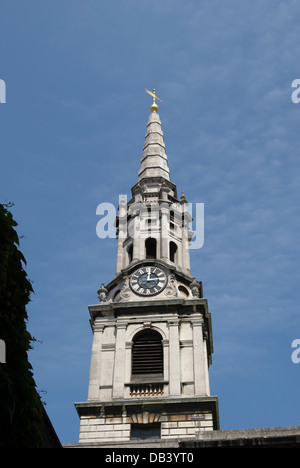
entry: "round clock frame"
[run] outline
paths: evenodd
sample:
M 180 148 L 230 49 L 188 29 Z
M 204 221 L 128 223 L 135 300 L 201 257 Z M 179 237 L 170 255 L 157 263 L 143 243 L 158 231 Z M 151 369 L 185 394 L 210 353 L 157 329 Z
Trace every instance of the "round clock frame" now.
M 159 267 L 153 266 L 144 266 L 135 270 L 131 276 L 129 283 L 131 288 L 134 293 L 143 296 L 153 296 L 158 294 L 163 291 L 166 286 L 167 282 L 167 275 L 164 270 Z

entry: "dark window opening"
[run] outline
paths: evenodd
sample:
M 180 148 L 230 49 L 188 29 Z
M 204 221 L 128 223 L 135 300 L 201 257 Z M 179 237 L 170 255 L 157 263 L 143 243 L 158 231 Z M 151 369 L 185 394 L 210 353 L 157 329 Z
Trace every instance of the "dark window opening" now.
M 187 297 L 189 296 L 189 292 L 188 291 L 184 286 L 180 285 L 178 288 L 178 289 L 183 296 Z
M 175 226 L 174 221 L 175 218 L 174 211 L 170 211 L 170 228 L 173 232 L 175 230 Z
M 148 238 L 145 242 L 146 254 L 146 259 L 156 259 L 156 239 L 152 238 Z
M 128 256 L 129 262 L 130 264 L 133 258 L 133 245 L 131 245 L 128 249 Z
M 132 353 L 132 376 L 150 375 L 163 376 L 163 354 L 162 337 L 158 332 L 151 330 L 143 330 L 136 335 L 133 340 Z
M 177 245 L 175 243 L 171 241 L 169 245 L 169 257 L 171 262 L 175 262 L 177 249 Z
M 153 423 L 149 424 L 132 424 L 131 427 L 131 439 L 149 439 L 160 438 L 161 436 L 160 423 Z

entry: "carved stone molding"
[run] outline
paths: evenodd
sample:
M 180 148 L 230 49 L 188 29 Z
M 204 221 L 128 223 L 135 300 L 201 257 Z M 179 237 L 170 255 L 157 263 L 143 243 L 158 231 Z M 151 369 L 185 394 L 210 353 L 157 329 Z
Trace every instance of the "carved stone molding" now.
M 131 295 L 131 290 L 129 284 L 129 276 L 124 276 L 124 284 L 120 292 L 120 296 L 121 300 L 127 300 Z
M 131 415 L 131 419 L 132 423 L 149 424 L 156 422 L 158 422 L 160 418 L 160 413 L 154 413 L 146 411 L 144 411 L 139 413 Z
M 168 278 L 168 284 L 165 289 L 165 292 L 164 292 L 166 296 L 177 296 L 177 291 L 175 283 L 176 279 L 174 274 L 170 274 Z

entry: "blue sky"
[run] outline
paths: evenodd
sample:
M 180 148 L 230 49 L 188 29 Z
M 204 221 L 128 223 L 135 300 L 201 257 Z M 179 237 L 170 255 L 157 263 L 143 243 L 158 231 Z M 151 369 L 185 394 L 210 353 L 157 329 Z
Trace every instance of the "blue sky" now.
M 119 194 L 130 194 L 131 187 L 136 183 L 151 101 L 143 88 L 154 89 L 163 100 L 159 112 L 162 123 L 172 180 L 192 204 L 205 203 L 205 240 L 202 249 L 191 251 L 192 272 L 202 282 L 212 316 L 214 344 L 213 364 L 210 369 L 211 394 L 219 397 L 221 429 L 230 429 L 300 425 L 299 388 L 300 365 L 291 362 L 292 340 L 300 338 L 299 301 L 299 192 L 299 147 L 300 105 L 292 102 L 292 81 L 300 77 L 299 21 L 300 9 L 298 0 L 196 0 L 126 0 L 102 1 L 90 0 L 28 1 L 2 0 L 0 23 L 0 78 L 6 82 L 6 104 L 0 104 L 1 148 L 0 202 L 14 202 L 13 214 L 18 223 L 22 251 L 28 262 L 27 270 L 35 291 L 28 309 L 30 331 L 39 341 L 30 355 L 36 383 L 61 442 L 77 442 L 80 424 L 73 402 L 86 401 L 87 395 L 92 337 L 87 306 L 98 301 L 96 292 L 102 281 L 108 283 L 116 271 L 116 239 L 99 239 L 96 235 L 96 207 L 103 202 L 118 203 Z

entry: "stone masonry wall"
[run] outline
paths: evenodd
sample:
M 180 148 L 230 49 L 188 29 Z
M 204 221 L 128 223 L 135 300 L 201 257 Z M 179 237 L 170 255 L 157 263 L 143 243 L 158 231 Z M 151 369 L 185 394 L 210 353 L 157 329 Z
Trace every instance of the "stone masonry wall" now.
M 153 422 L 159 422 L 161 425 L 161 439 L 188 438 L 194 437 L 204 432 L 213 430 L 213 417 L 211 412 L 207 411 L 182 414 L 160 414 L 147 412 L 134 414 L 127 416 L 98 417 L 86 416 L 81 416 L 80 427 L 80 437 L 79 442 L 97 442 L 120 441 L 128 441 L 131 437 L 131 424 L 150 424 Z

